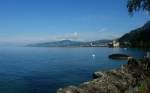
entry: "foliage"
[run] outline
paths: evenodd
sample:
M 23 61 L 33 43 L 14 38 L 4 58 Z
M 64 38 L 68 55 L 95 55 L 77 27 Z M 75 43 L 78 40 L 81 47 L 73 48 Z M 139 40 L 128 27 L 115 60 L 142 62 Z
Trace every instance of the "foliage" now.
M 128 0 L 127 5 L 128 11 L 129 13 L 133 13 L 135 11 L 139 11 L 140 9 L 145 10 L 149 12 L 150 12 L 150 0 Z
M 146 89 L 146 85 L 147 86 L 145 81 L 141 82 L 141 83 L 138 87 L 138 92 L 141 93 L 145 93 Z

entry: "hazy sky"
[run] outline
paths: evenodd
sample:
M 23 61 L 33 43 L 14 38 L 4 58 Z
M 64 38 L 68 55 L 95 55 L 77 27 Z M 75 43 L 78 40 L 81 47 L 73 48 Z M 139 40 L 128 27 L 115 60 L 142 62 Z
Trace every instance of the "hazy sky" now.
M 139 12 L 135 14 L 131 17 L 128 13 L 127 11 L 126 4 L 127 0 L 0 0 L 0 44 L 4 44 L 11 43 L 11 44 L 24 43 L 41 42 L 59 40 L 66 39 L 79 40 L 83 40 L 88 41 L 86 40 L 108 39 L 112 39 L 120 36 L 125 33 L 142 25 L 148 20 L 150 19 L 150 17 L 147 13 L 143 12 Z

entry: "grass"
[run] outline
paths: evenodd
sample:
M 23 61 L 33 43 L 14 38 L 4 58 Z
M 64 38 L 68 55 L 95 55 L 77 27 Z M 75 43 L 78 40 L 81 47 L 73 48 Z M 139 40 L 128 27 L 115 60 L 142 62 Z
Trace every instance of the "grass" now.
M 146 81 L 143 81 L 139 84 L 138 89 L 138 93 L 146 93 L 147 84 Z

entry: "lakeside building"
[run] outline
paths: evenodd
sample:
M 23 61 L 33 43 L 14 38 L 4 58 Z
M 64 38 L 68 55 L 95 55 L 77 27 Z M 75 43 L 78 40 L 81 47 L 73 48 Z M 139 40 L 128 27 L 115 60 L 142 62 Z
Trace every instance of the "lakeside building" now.
M 91 42 L 90 45 L 92 47 L 108 47 L 108 44 L 107 43 L 103 43 L 97 44 Z
M 120 46 L 120 43 L 118 41 L 114 40 L 112 42 L 108 44 L 109 47 L 113 47 L 116 48 Z
M 115 40 L 113 40 L 113 47 L 119 47 L 120 45 L 120 43 Z

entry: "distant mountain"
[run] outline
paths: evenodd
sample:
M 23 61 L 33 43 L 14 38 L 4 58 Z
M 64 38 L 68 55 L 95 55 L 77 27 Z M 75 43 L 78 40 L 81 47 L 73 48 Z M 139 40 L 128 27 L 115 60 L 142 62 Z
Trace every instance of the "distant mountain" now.
M 30 44 L 26 46 L 35 47 L 93 47 L 104 46 L 108 46 L 106 45 L 112 41 L 110 40 L 100 40 L 88 42 L 75 41 L 67 40 L 64 40 L 60 41 L 50 42 L 42 43 Z
M 150 48 L 150 21 L 149 21 L 141 27 L 137 29 L 133 30 L 130 32 L 124 35 L 120 38 L 119 39 L 119 43 L 120 41 L 122 45 L 124 45 L 128 44 L 128 46 L 133 47 Z

